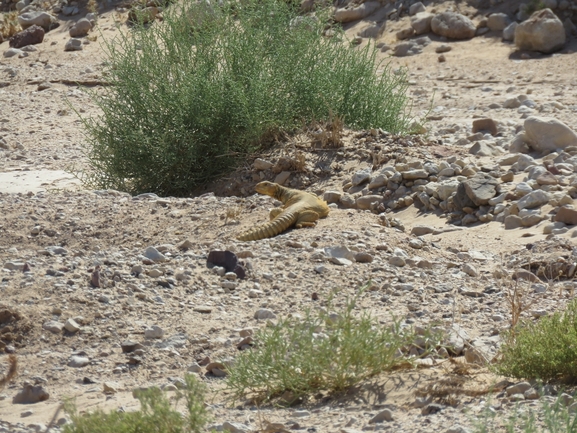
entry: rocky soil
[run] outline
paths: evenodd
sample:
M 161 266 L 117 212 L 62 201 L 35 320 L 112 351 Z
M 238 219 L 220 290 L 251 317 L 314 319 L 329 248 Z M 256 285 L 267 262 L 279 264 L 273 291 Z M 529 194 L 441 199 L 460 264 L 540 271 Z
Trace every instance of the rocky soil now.
M 493 375 L 486 366 L 497 353 L 512 317 L 509 299 L 515 289 L 523 291 L 526 307 L 521 317 L 532 321 L 561 309 L 575 294 L 577 198 L 576 41 L 570 27 L 577 5 L 567 0 L 548 4 L 563 23 L 567 40 L 554 54 L 517 49 L 514 41 L 504 41 L 504 27 L 528 19 L 519 2 L 424 2 L 423 9 L 414 2 L 352 4 L 341 10 L 334 17 L 350 16 L 350 9 L 367 15 L 345 23 L 347 35 L 361 47 L 375 39 L 393 70 L 406 66 L 414 114 L 424 128 L 420 136 L 397 137 L 383 130 L 340 131 L 331 143 L 331 125 L 318 125 L 292 138 L 190 198 L 158 197 L 152 193 L 133 197 L 122 192 L 86 190 L 70 172 L 86 170 L 80 116 L 99 114 L 88 95 L 74 83 L 101 86 L 104 55 L 99 41 L 110 40 L 124 27 L 128 12 L 124 4 L 101 9 L 97 22 L 89 15 L 90 28 L 76 25 L 88 12 L 81 4 L 58 4 L 51 10 L 60 26 L 45 32 L 42 43 L 26 46 L 0 62 L 0 349 L 18 355 L 19 377 L 0 393 L 0 431 L 44 431 L 56 413 L 54 431 L 68 420 L 58 409 L 63 398 L 75 397 L 79 409 L 135 410 L 134 388 L 159 385 L 171 393 L 191 371 L 209 386 L 213 427 L 233 431 L 267 431 L 350 432 L 360 431 L 473 432 L 475 422 L 489 405 L 503 420 L 517 405 L 524 411 L 536 410 L 559 389 L 555 386 L 538 392 L 529 384 Z M 242 336 L 265 325 L 268 320 L 324 306 L 332 295 L 337 308 L 368 283 L 356 309 L 370 312 L 385 326 L 395 318 L 415 327 L 442 326 L 447 332 L 447 350 L 441 348 L 417 369 L 382 375 L 342 396 L 314 399 L 296 408 L 261 407 L 230 401 L 219 374 L 208 362 L 235 359 Z M 331 213 L 314 228 L 293 230 L 269 240 L 243 243 L 235 240 L 236 234 L 267 220 L 273 199 L 253 194 L 253 186 L 263 179 L 318 193 L 330 203 Z M 416 34 L 416 15 L 453 11 L 472 20 L 474 37 L 459 41 L 431 32 Z M 224 267 L 207 267 L 210 251 L 233 251 L 247 272 L 243 279 Z M 75 50 L 67 51 L 71 27 L 88 29 Z M 0 52 L 10 52 L 8 40 L 0 45 Z M 1 355 L 0 364 L 7 367 L 8 355 Z M 496 393 L 483 392 L 496 383 Z M 571 396 L 565 402 L 577 410 Z

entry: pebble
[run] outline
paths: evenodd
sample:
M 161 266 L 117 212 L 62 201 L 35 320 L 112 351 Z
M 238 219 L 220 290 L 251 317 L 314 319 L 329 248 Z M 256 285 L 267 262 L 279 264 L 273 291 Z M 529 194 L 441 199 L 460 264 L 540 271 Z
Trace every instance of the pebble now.
M 393 415 L 391 410 L 389 409 L 385 409 L 374 416 L 373 416 L 369 422 L 369 424 L 379 423 L 385 421 L 389 422 L 394 420 L 393 419 Z
M 258 320 L 264 320 L 269 319 L 273 320 L 277 318 L 276 314 L 272 311 L 272 310 L 263 308 L 258 310 L 254 313 L 254 318 Z
M 67 365 L 70 367 L 76 368 L 80 368 L 85 366 L 89 364 L 90 360 L 86 357 L 80 356 L 72 356 L 69 361 Z
M 144 330 L 146 331 L 144 333 L 145 338 L 150 339 L 157 339 L 162 338 L 165 332 L 161 327 L 157 325 L 154 325 Z

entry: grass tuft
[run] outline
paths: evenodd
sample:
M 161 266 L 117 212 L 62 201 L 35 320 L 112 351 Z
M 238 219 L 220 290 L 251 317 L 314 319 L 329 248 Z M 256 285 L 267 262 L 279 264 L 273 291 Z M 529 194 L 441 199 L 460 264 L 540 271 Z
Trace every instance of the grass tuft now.
M 543 317 L 536 322 L 521 322 L 504 336 L 504 341 L 498 362 L 494 367 L 495 371 L 503 375 L 519 378 L 538 379 L 546 382 L 554 380 L 575 381 L 577 377 L 577 300 L 572 300 L 564 311 Z
M 296 9 L 289 3 L 277 0 L 244 0 L 240 2 L 221 2 L 212 6 L 204 2 L 186 2 L 168 7 L 163 11 L 163 22 L 147 26 L 137 24 L 106 47 L 109 59 L 105 73 L 110 86 L 91 93 L 103 113 L 99 118 L 83 118 L 88 140 L 87 150 L 90 170 L 79 175 L 90 187 L 101 189 L 111 188 L 132 193 L 153 192 L 163 195 L 183 196 L 199 186 L 229 171 L 246 156 L 270 146 L 274 137 L 315 121 L 340 119 L 350 128 L 380 128 L 397 134 L 408 130 L 407 84 L 406 73 L 392 74 L 388 65 L 379 64 L 374 46 L 351 48 L 342 43 L 338 36 L 330 38 L 324 36 L 326 20 L 321 12 L 315 17 L 298 17 Z
M 100 410 L 84 415 L 79 415 L 72 403 L 67 403 L 64 410 L 71 415 L 72 420 L 71 424 L 65 426 L 64 433 L 154 433 L 160 432 L 165 433 L 199 433 L 205 431 L 205 426 L 208 420 L 207 414 L 204 404 L 205 389 L 203 384 L 199 382 L 190 374 L 185 378 L 187 386 L 184 392 L 177 394 L 177 401 L 184 398 L 189 415 L 183 415 L 176 410 L 164 393 L 158 387 L 138 392 L 137 397 L 141 404 L 141 410 L 133 412 L 114 412 L 106 413 Z
M 230 369 L 227 384 L 237 398 L 249 395 L 260 401 L 266 401 L 282 395 L 285 401 L 288 394 L 293 402 L 319 391 L 335 393 L 344 391 L 363 380 L 385 371 L 407 364 L 407 354 L 416 340 L 420 342 L 419 352 L 425 357 L 429 349 L 437 346 L 439 339 L 428 336 L 416 336 L 412 329 L 402 329 L 397 322 L 392 326 L 382 326 L 366 312 L 361 312 L 358 316 L 353 313 L 356 299 L 347 302 L 346 307 L 339 313 L 330 313 L 322 309 L 306 312 L 304 318 L 291 317 L 279 320 L 277 324 L 265 327 L 256 334 L 254 348 L 239 355 Z

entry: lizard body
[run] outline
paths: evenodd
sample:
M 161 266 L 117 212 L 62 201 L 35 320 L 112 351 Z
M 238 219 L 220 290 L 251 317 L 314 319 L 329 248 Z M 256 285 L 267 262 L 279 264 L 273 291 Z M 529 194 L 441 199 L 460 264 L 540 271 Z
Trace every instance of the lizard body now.
M 318 219 L 326 217 L 329 213 L 329 209 L 326 202 L 313 194 L 295 189 L 287 188 L 275 183 L 266 181 L 258 183 L 255 188 L 257 192 L 268 195 L 282 202 L 283 208 L 275 208 L 270 211 L 270 221 L 265 224 L 249 230 L 239 235 L 238 239 L 242 241 L 259 240 L 276 236 L 293 226 L 298 228 L 315 226 Z

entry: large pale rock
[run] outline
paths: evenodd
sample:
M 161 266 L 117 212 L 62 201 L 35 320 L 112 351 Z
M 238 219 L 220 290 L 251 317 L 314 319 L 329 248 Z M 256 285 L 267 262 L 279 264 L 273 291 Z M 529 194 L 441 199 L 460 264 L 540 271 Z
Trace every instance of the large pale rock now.
M 535 190 L 520 198 L 517 203 L 517 206 L 520 211 L 524 209 L 532 209 L 547 204 L 551 197 L 547 192 L 540 190 Z
M 515 31 L 518 25 L 518 23 L 517 22 L 513 22 L 503 29 L 502 37 L 504 41 L 514 41 Z
M 416 35 L 419 35 L 431 32 L 431 21 L 435 15 L 431 13 L 424 12 L 420 12 L 411 18 L 411 25 Z
M 502 31 L 510 24 L 510 20 L 506 13 L 494 13 L 488 16 L 487 22 L 487 26 L 493 31 Z
M 433 32 L 438 35 L 453 39 L 469 39 L 475 36 L 476 27 L 472 21 L 464 15 L 452 12 L 444 12 L 436 15 L 431 22 L 431 27 Z
M 340 22 L 349 22 L 359 20 L 364 18 L 371 14 L 381 7 L 380 2 L 372 1 L 374 2 L 367 2 L 357 7 L 349 9 L 337 9 L 334 14 L 335 21 Z
M 84 18 L 82 18 L 71 28 L 70 28 L 69 32 L 70 36 L 74 38 L 86 36 L 88 33 L 92 28 L 92 24 L 88 19 Z
M 538 51 L 544 53 L 552 53 L 559 50 L 565 45 L 566 39 L 565 30 L 563 24 L 555 14 L 549 9 L 544 9 L 533 13 L 530 18 L 517 26 L 515 30 L 515 44 L 517 48 L 521 50 Z
M 545 152 L 552 152 L 558 149 L 564 149 L 570 146 L 577 146 L 577 134 L 565 124 L 557 119 L 532 116 L 526 119 L 524 123 L 525 133 L 525 139 L 531 148 L 538 151 Z
M 34 25 L 42 27 L 45 31 L 49 31 L 56 23 L 56 18 L 46 12 L 38 11 L 33 12 L 27 12 L 22 14 L 18 17 L 18 21 L 22 28 L 25 29 Z

